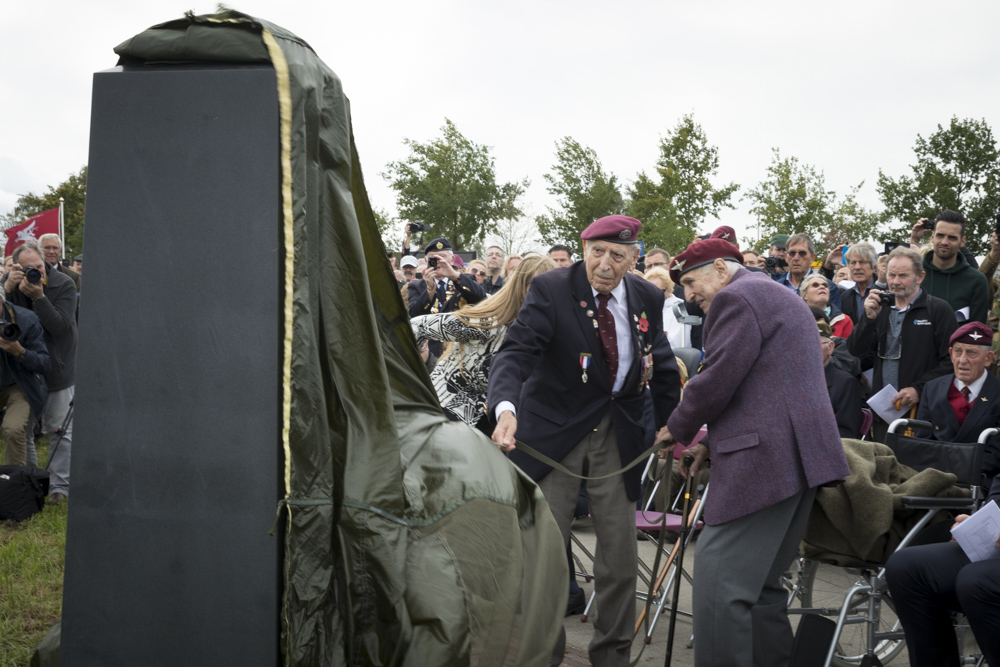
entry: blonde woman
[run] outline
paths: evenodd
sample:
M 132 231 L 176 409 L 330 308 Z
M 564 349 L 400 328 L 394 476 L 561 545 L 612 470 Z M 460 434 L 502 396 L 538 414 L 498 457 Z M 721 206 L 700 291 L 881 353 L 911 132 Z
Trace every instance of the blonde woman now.
M 683 300 L 673 295 L 674 284 L 670 277 L 669 272 L 662 267 L 654 267 L 646 272 L 643 277 L 664 291 L 665 300 L 663 310 L 663 327 L 672 348 L 691 347 L 691 325 L 679 323 L 673 311 L 673 305 L 683 303 Z
M 852 320 L 841 312 L 837 306 L 830 303 L 830 290 L 828 281 L 822 276 L 818 274 L 811 274 L 802 279 L 798 289 L 799 293 L 809 306 L 818 308 L 823 311 L 833 330 L 833 336 L 845 339 L 849 337 L 854 327 Z
M 461 420 L 491 436 L 493 431 L 485 412 L 489 369 L 492 358 L 503 342 L 526 297 L 532 279 L 539 274 L 556 267 L 555 262 L 546 256 L 532 256 L 524 259 L 505 279 L 502 288 L 488 299 L 474 305 L 467 306 L 453 313 L 439 313 L 411 318 L 411 326 L 418 344 L 427 339 L 453 343 L 451 349 L 443 354 L 431 375 L 432 381 L 446 416 L 453 420 Z

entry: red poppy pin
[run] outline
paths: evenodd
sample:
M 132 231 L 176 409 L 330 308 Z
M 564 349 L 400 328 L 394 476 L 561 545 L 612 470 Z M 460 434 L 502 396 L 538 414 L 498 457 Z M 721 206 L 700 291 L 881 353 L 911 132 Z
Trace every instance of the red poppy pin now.
M 638 327 L 641 332 L 647 332 L 649 327 L 645 312 L 642 312 L 640 318 L 638 321 Z

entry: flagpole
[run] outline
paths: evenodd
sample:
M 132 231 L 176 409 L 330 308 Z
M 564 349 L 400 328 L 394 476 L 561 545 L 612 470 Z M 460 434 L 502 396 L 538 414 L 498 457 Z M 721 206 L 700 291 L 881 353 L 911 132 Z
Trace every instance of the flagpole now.
M 65 251 L 64 228 L 64 198 L 60 196 L 59 203 L 59 231 L 60 243 L 62 259 L 65 259 L 66 255 Z

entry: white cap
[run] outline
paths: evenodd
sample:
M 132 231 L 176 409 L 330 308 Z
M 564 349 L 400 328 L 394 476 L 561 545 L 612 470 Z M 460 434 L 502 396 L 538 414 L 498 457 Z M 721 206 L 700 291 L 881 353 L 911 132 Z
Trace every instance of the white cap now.
M 410 255 L 405 255 L 402 259 L 400 263 L 400 268 L 407 267 L 416 267 L 419 265 L 418 261 L 414 256 Z

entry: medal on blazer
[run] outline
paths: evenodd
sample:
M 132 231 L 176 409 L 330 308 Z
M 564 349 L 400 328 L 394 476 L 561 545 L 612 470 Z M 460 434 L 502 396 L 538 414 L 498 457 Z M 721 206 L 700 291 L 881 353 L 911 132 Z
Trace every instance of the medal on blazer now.
M 592 354 L 586 353 L 580 353 L 580 364 L 582 371 L 582 382 L 586 383 L 588 380 L 587 370 L 590 364 Z

